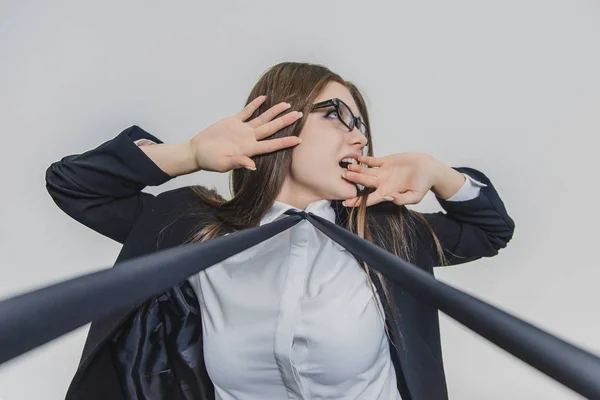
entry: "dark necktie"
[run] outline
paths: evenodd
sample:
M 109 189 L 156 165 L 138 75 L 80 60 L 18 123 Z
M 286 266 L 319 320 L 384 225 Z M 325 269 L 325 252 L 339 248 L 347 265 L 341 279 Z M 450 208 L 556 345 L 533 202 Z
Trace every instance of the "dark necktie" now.
M 589 398 L 600 398 L 600 358 L 582 350 L 480 300 L 437 280 L 428 273 L 348 231 L 316 215 L 302 211 L 288 210 L 287 217 L 268 224 L 199 243 L 185 245 L 122 262 L 116 267 L 72 279 L 21 295 L 0 302 L 0 364 L 92 321 L 97 320 L 125 307 L 144 301 L 180 283 L 189 277 L 246 249 L 264 241 L 305 219 L 330 238 L 344 247 L 356 258 L 364 261 L 372 268 L 379 270 L 386 278 L 394 281 L 418 300 L 438 309 L 495 344 L 568 387 Z

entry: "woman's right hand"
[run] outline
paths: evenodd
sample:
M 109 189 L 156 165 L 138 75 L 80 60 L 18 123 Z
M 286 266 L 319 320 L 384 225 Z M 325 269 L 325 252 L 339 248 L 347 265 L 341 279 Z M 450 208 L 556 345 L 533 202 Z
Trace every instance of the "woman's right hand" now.
M 302 113 L 296 111 L 290 112 L 278 118 L 274 119 L 277 115 L 290 108 L 290 103 L 279 103 L 252 120 L 247 121 L 266 99 L 266 96 L 260 96 L 252 101 L 239 113 L 214 123 L 200 132 L 189 141 L 190 150 L 195 161 L 197 170 L 224 172 L 243 167 L 253 170 L 257 167 L 250 157 L 275 151 L 294 146 L 300 143 L 300 138 L 293 136 L 275 139 L 263 140 L 292 124 L 302 117 Z

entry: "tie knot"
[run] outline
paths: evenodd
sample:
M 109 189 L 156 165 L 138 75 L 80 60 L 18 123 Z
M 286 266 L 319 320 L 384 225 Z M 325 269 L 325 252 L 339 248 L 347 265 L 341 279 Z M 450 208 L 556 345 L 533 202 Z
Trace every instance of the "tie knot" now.
M 289 209 L 283 213 L 290 215 L 297 215 L 301 217 L 303 219 L 307 219 L 307 214 L 305 211 L 301 211 L 292 209 Z

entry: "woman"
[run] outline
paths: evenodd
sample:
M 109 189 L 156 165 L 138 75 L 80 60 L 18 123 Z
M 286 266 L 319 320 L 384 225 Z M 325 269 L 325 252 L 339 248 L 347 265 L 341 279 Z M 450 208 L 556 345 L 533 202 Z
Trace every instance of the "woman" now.
M 427 154 L 405 153 L 374 159 L 366 103 L 356 87 L 321 65 L 282 62 L 265 73 L 253 89 L 244 110 L 209 127 L 183 144 L 166 144 L 135 125 L 96 149 L 55 162 L 47 171 L 47 187 L 57 205 L 76 220 L 124 245 L 117 262 L 186 243 L 206 240 L 283 218 L 288 209 L 307 210 L 346 228 L 432 273 L 434 265 L 453 265 L 496 255 L 512 237 L 514 226 L 490 180 L 482 173 L 472 168 L 450 168 Z M 442 361 L 437 311 L 415 300 L 398 285 L 356 261 L 349 253 L 304 221 L 289 230 L 208 269 L 155 298 L 92 324 L 81 362 L 67 395 L 67 399 L 424 399 L 447 399 L 447 393 Z M 227 200 L 200 186 L 179 188 L 154 196 L 142 192 L 142 188 L 200 170 L 232 172 L 233 199 Z M 408 210 L 404 205 L 417 203 L 432 189 L 447 213 L 422 214 Z

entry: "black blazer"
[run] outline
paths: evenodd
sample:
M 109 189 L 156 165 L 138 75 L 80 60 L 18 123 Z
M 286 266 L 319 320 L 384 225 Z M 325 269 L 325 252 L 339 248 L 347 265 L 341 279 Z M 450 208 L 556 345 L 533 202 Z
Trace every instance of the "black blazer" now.
M 200 307 L 191 286 L 186 282 L 140 304 L 135 304 L 91 325 L 80 363 L 66 396 L 68 400 L 119 399 L 214 399 L 214 389 L 204 365 Z M 90 228 L 124 245 L 116 262 L 181 245 L 193 231 L 214 217 L 187 186 L 154 196 L 141 191 L 146 187 L 163 184 L 171 178 L 157 167 L 135 144 L 134 140 L 146 138 L 161 144 L 160 140 L 136 126 L 132 126 L 111 140 L 86 153 L 66 157 L 50 166 L 46 174 L 47 189 L 55 202 L 65 213 Z M 442 359 L 437 310 L 419 302 L 394 282 L 390 282 L 392 302 L 401 318 L 391 318 L 391 311 L 385 303 L 386 321 L 391 333 L 390 352 L 396 372 L 398 388 L 403 400 L 435 400 L 448 398 Z M 449 264 L 458 264 L 496 255 L 501 248 L 505 247 L 513 235 L 514 225 L 493 185 L 483 173 L 471 168 L 455 168 L 488 185 L 476 199 L 463 202 L 449 202 L 438 199 L 445 212 L 423 214 L 434 229 L 443 247 Z M 413 264 L 432 274 L 437 259 L 433 239 L 424 225 L 417 221 L 414 236 L 415 257 Z M 372 223 L 385 224 L 386 216 L 397 211 L 397 206 L 387 203 L 371 207 Z M 343 218 L 344 208 L 333 202 L 339 220 Z M 384 241 L 376 244 L 391 251 L 393 243 Z M 374 280 L 380 291 L 381 282 Z

